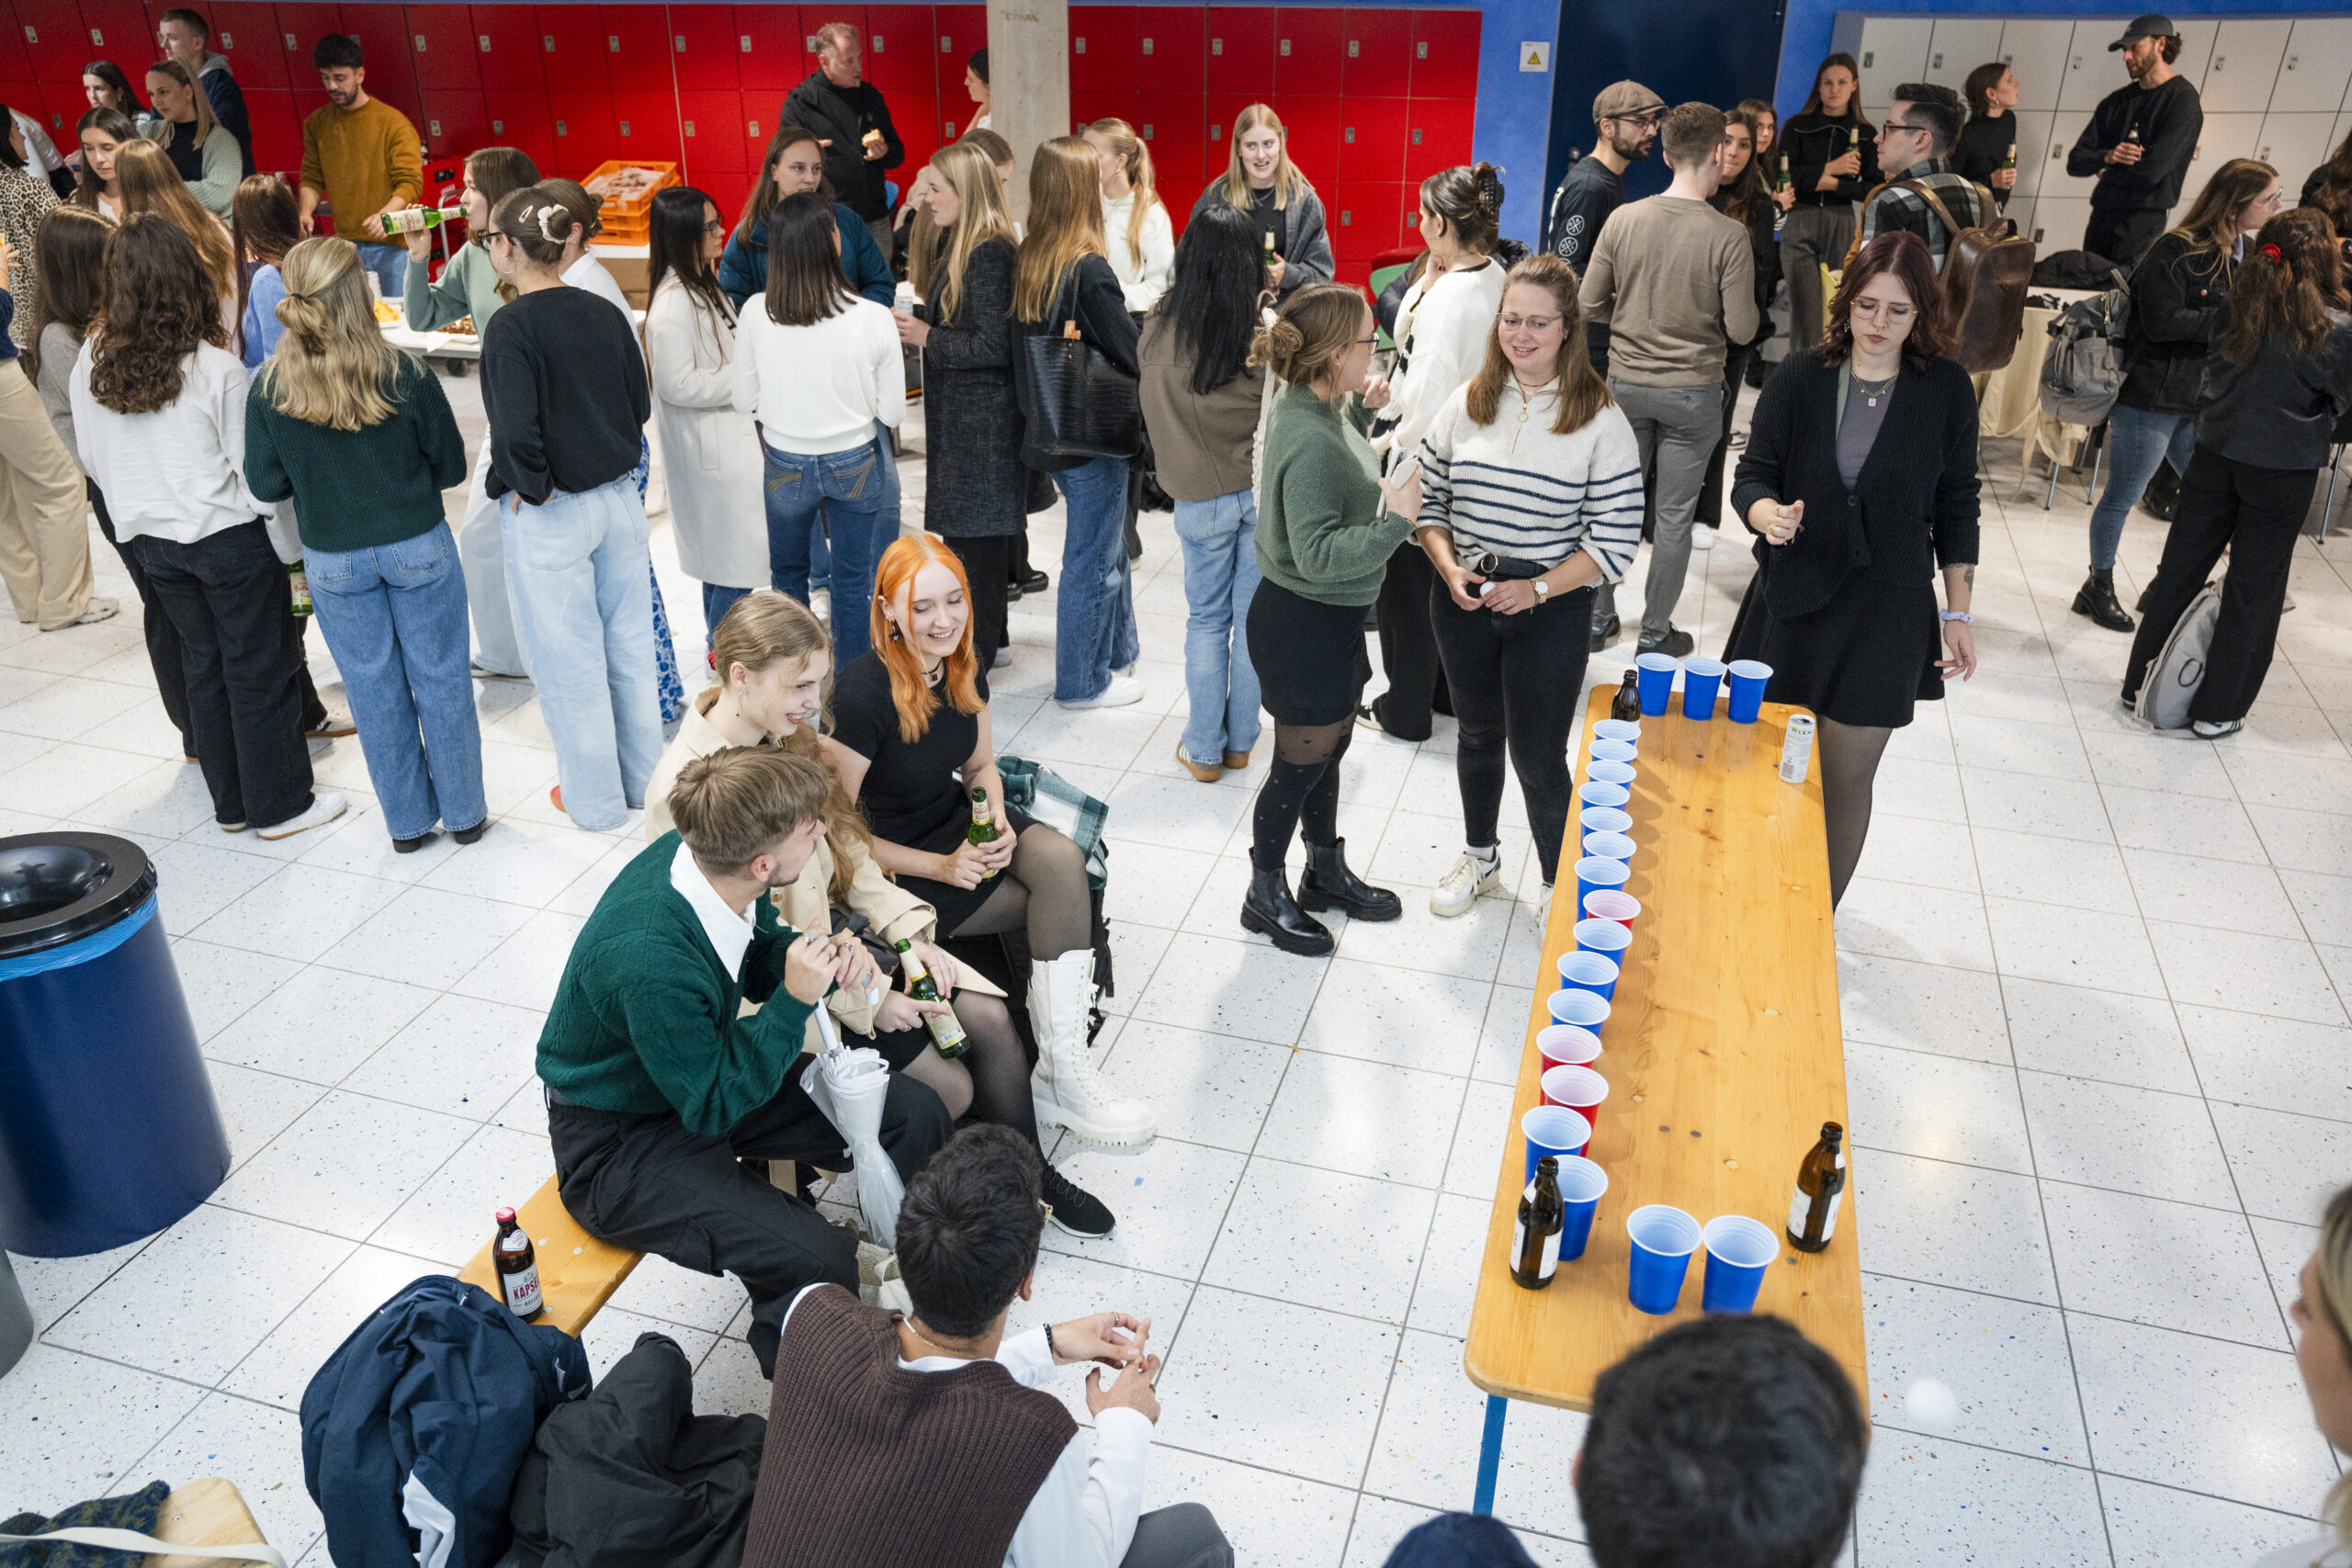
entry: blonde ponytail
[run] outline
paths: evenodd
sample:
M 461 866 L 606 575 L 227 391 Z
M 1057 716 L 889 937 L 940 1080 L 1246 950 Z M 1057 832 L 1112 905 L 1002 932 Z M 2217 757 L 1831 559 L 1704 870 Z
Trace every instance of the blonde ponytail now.
M 350 241 L 321 235 L 294 245 L 278 265 L 288 296 L 277 308 L 277 318 L 287 330 L 257 379 L 273 407 L 292 418 L 342 431 L 356 431 L 383 422 L 395 411 L 387 394 L 401 359 L 400 352 L 385 343 L 377 324 L 356 249 Z

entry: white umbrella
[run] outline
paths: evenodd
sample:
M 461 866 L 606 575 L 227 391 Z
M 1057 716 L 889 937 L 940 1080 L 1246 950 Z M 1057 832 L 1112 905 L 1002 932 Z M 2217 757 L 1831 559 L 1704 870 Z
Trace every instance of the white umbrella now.
M 841 1134 L 854 1159 L 861 1210 L 867 1236 L 885 1248 L 894 1249 L 896 1219 L 904 1194 L 900 1178 L 878 1138 L 889 1078 L 887 1065 L 877 1051 L 868 1047 L 843 1049 L 830 1010 L 820 1005 L 816 1014 L 826 1049 L 804 1074 L 803 1088 Z

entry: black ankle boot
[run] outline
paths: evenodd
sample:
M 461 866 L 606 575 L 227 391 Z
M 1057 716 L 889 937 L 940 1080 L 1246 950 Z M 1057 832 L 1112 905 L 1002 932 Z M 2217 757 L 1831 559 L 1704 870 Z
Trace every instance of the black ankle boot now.
M 1290 953 L 1316 956 L 1329 954 L 1336 945 L 1328 929 L 1302 910 L 1292 896 L 1284 870 L 1278 866 L 1272 870 L 1260 869 L 1253 864 L 1252 878 L 1240 918 L 1243 928 L 1267 936 L 1277 947 Z
M 1396 893 L 1364 883 L 1345 864 L 1343 838 L 1328 846 L 1307 845 L 1308 863 L 1299 883 L 1298 902 L 1306 909 L 1340 908 L 1352 919 L 1375 922 L 1394 920 L 1401 918 L 1402 903 Z
M 2134 629 L 2134 623 L 2120 604 L 2114 592 L 2111 570 L 2093 570 L 2072 604 L 2073 613 L 2086 616 L 2106 629 L 2126 633 Z

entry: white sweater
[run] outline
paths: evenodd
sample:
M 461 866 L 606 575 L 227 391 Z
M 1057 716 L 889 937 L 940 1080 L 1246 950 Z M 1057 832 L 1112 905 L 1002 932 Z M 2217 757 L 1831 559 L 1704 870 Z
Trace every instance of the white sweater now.
M 1390 400 L 1375 417 L 1371 432 L 1371 444 L 1391 468 L 1392 459 L 1412 452 L 1447 397 L 1464 385 L 1481 366 L 1499 308 L 1506 268 L 1491 257 L 1476 270 L 1445 272 L 1432 281 L 1425 275 L 1407 292 L 1400 305 L 1393 335 L 1400 348 L 1390 374 Z
M 584 253 L 561 276 L 561 281 L 571 287 L 584 288 L 605 299 L 621 311 L 625 320 L 634 321 L 630 305 L 612 275 L 592 253 Z
M 1510 381 L 1501 391 L 1494 423 L 1481 426 L 1472 420 L 1466 409 L 1466 382 L 1446 396 L 1419 445 L 1423 500 L 1416 525 L 1448 527 L 1459 558 L 1487 551 L 1553 567 L 1580 550 L 1593 558 L 1608 581 L 1619 581 L 1634 559 L 1645 509 L 1642 467 L 1636 438 L 1625 415 L 1612 403 L 1567 435 L 1553 434 L 1557 381 L 1530 400 Z M 1569 344 L 1563 352 L 1581 352 L 1581 344 Z
M 102 406 L 91 393 L 92 349 L 85 344 L 73 369 L 69 385 L 78 457 L 84 469 L 103 491 L 119 538 L 149 536 L 186 545 L 262 517 L 267 509 L 250 492 L 243 473 L 249 379 L 242 362 L 225 350 L 204 343 L 182 361 L 183 383 L 179 396 L 164 410 L 125 415 Z
M 734 360 L 734 405 L 759 423 L 765 444 L 780 451 L 816 457 L 852 450 L 872 439 L 875 420 L 895 429 L 902 423 L 905 408 L 904 366 L 895 322 L 890 309 L 860 297 L 838 313 L 807 327 L 778 326 L 769 316 L 763 295 L 747 299 L 739 321 Z
M 1144 216 L 1140 256 L 1129 243 L 1129 230 L 1136 196 L 1132 186 L 1125 197 L 1102 198 L 1105 240 L 1113 270 L 1122 287 L 1127 310 L 1132 313 L 1147 312 L 1170 287 L 1174 259 L 1174 241 L 1171 222 L 1165 204 L 1155 200 Z

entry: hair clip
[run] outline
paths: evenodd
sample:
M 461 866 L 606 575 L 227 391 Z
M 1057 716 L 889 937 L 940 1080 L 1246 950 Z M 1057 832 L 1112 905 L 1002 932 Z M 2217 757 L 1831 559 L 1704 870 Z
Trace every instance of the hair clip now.
M 2284 263 L 2284 256 L 2280 246 L 2274 243 L 2265 243 L 2259 248 L 2261 254 L 2269 259 Z

